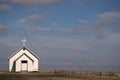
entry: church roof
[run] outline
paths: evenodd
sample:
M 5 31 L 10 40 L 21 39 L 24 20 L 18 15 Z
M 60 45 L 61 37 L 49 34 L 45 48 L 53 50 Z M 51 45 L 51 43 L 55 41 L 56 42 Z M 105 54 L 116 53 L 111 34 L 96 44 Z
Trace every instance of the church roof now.
M 28 48 L 24 46 L 21 48 L 9 57 L 8 60 L 10 59 L 19 52 L 19 51 L 23 49 L 23 50 L 27 50 L 29 52 L 35 57 L 38 59 L 41 59 L 36 55 Z

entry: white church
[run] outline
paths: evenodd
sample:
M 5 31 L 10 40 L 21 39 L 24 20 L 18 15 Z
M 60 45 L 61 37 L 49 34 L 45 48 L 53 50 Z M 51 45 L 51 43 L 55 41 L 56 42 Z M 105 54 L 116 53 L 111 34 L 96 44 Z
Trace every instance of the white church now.
M 35 55 L 32 51 L 25 46 L 26 39 L 25 41 L 25 39 L 21 40 L 23 41 L 23 46 L 21 48 L 8 58 L 9 64 L 9 72 L 32 72 L 40 70 L 39 69 L 39 57 Z

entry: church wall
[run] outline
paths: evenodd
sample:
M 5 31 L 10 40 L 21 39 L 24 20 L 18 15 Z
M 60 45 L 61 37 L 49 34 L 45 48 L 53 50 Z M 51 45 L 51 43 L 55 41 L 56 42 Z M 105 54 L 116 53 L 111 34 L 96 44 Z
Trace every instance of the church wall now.
M 34 71 L 38 71 L 39 70 L 38 67 L 38 59 L 35 57 L 30 53 L 26 50 L 25 51 L 25 52 L 28 56 L 29 54 L 29 58 L 30 56 L 33 60 L 34 58 L 33 70 Z
M 9 71 L 12 71 L 12 66 L 13 64 L 11 60 L 9 60 Z
M 25 55 L 24 55 L 16 61 L 16 72 L 20 72 L 21 70 L 21 64 L 22 66 L 21 61 L 23 60 L 27 60 L 28 64 L 27 62 L 27 70 L 29 71 L 33 71 L 33 67 L 32 64 L 33 62 Z
M 14 61 L 21 55 L 22 50 L 20 51 L 11 58 L 9 60 L 9 71 L 14 71 L 12 70 Z
M 35 61 L 33 67 L 34 65 L 33 71 L 38 71 L 39 70 L 38 67 L 38 61 L 39 60 Z
M 26 50 L 23 52 L 25 53 L 32 59 L 36 61 L 39 60 L 28 51 Z
M 20 72 L 21 70 L 21 62 L 20 61 L 16 61 L 16 68 L 15 72 Z

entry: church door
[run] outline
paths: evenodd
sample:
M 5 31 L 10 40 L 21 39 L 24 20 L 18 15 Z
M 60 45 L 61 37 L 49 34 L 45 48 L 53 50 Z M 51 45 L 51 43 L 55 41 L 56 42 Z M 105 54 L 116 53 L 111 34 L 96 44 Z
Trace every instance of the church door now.
M 27 69 L 28 65 L 27 60 L 22 60 L 21 63 L 21 71 L 27 71 Z

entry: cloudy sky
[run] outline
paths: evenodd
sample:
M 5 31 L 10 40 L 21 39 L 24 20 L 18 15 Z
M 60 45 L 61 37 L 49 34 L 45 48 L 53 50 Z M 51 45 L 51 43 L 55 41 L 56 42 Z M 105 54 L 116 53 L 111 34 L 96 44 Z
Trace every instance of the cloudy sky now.
M 40 57 L 40 69 L 60 69 L 79 70 L 83 70 L 87 69 L 92 70 L 115 70 L 120 71 L 120 4 L 119 6 L 120 0 L 0 0 L 0 69 L 7 69 L 8 63 L 7 58 L 22 46 L 22 44 L 21 40 L 22 40 L 24 36 L 27 40 L 27 41 L 26 45 L 34 52 Z

